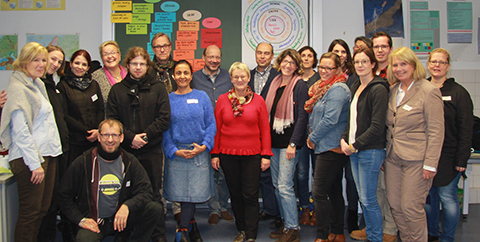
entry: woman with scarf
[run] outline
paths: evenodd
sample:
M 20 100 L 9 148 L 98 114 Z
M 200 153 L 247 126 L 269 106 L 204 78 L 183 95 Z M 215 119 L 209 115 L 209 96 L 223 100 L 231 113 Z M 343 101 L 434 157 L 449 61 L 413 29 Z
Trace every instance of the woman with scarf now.
M 69 131 L 69 144 L 70 148 L 68 162 L 70 163 L 85 151 L 96 145 L 97 141 L 98 133 L 97 129 L 99 124 L 104 118 L 104 103 L 100 88 L 97 82 L 93 81 L 91 75 L 88 71 L 91 66 L 91 58 L 89 54 L 86 50 L 81 49 L 75 52 L 70 59 L 70 68 L 66 70 L 66 74 L 57 85 L 57 88 L 63 96 L 63 98 L 66 103 L 68 109 L 68 113 L 66 119 Z
M 258 201 L 261 171 L 268 169 L 270 165 L 270 157 L 272 156 L 270 136 L 270 127 L 268 121 L 268 112 L 263 98 L 252 91 L 248 84 L 250 80 L 250 70 L 246 64 L 239 62 L 234 62 L 230 68 L 229 72 L 233 88 L 218 98 L 215 110 L 215 114 L 218 132 L 215 137 L 215 146 L 211 152 L 212 158 L 211 162 L 214 169 L 218 169 L 221 164 L 229 190 L 238 233 L 233 242 L 255 241 L 257 235 L 259 215 L 259 205 Z
M 339 242 L 345 241 L 344 230 L 344 199 L 342 193 L 342 187 L 343 169 L 349 158 L 343 153 L 340 147 L 340 142 L 341 136 L 347 125 L 348 113 L 348 109 L 350 98 L 350 91 L 348 87 L 345 83 L 346 80 L 341 69 L 342 64 L 338 55 L 332 52 L 328 52 L 321 56 L 318 68 L 321 79 L 314 84 L 309 90 L 310 99 L 305 104 L 305 110 L 310 113 L 309 124 L 310 133 L 307 140 L 308 147 L 315 150 L 316 160 L 312 189 L 312 195 L 316 209 L 317 223 L 317 237 L 316 242 L 333 241 Z
M 106 104 L 111 87 L 125 78 L 127 74 L 125 68 L 120 65 L 121 57 L 121 53 L 117 42 L 110 40 L 102 43 L 99 47 L 100 56 L 101 56 L 103 64 L 103 68 L 101 68 L 92 73 L 92 77 L 99 85 L 101 90 L 104 103 Z
M 281 217 L 284 221 L 284 226 L 270 234 L 270 238 L 280 238 L 279 241 L 294 241 L 299 240 L 299 224 L 296 198 L 294 188 L 294 179 L 296 167 L 298 160 L 299 151 L 305 143 L 306 137 L 306 127 L 308 120 L 308 116 L 304 108 L 305 101 L 308 99 L 308 88 L 306 83 L 302 79 L 303 70 L 301 57 L 299 53 L 292 49 L 286 49 L 277 57 L 274 67 L 281 73 L 273 79 L 266 97 L 266 103 L 270 118 L 272 149 L 273 155 L 271 162 L 272 181 L 275 188 L 275 192 L 280 210 Z

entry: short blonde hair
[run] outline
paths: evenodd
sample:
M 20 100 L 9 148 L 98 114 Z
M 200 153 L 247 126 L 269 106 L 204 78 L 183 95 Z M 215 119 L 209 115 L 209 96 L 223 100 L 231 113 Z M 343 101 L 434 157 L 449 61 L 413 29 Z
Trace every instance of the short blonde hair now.
M 43 75 L 44 77 L 47 69 L 48 70 L 49 69 L 48 52 L 46 48 L 40 44 L 36 42 L 28 42 L 22 49 L 20 54 L 13 64 L 13 69 L 17 71 L 20 71 L 26 74 L 27 74 L 26 65 L 31 62 L 38 56 L 42 54 L 44 54 L 47 61 L 46 62 L 46 66 Z
M 450 53 L 445 49 L 443 48 L 437 48 L 430 52 L 430 53 L 428 57 L 427 62 L 429 62 L 431 58 L 432 54 L 437 53 L 442 53 L 446 55 L 447 57 L 447 61 L 449 65 L 451 61 Z
M 281 62 L 288 56 L 289 56 L 293 59 L 297 66 L 298 67 L 294 74 L 301 75 L 304 73 L 303 65 L 300 54 L 295 50 L 293 49 L 287 49 L 283 51 L 282 51 L 275 61 L 274 68 L 279 72 L 281 72 Z
M 118 43 L 116 41 L 110 40 L 108 41 L 106 41 L 102 43 L 99 47 L 99 52 L 100 56 L 104 56 L 102 54 L 103 48 L 107 46 L 108 45 L 112 45 L 116 48 L 120 55 L 121 55 L 120 49 Z
M 393 61 L 395 57 L 408 63 L 412 65 L 415 69 L 413 74 L 413 78 L 415 82 L 421 79 L 425 79 L 426 77 L 426 71 L 419 59 L 411 49 L 407 47 L 400 47 L 391 52 L 388 59 L 389 63 L 387 73 L 387 77 L 388 81 L 392 84 L 398 82 L 396 78 L 393 73 L 392 64 L 393 66 Z
M 241 62 L 234 62 L 231 66 L 229 70 L 229 75 L 232 76 L 233 71 L 237 70 L 244 71 L 248 76 L 250 79 L 250 71 L 249 67 L 245 64 Z

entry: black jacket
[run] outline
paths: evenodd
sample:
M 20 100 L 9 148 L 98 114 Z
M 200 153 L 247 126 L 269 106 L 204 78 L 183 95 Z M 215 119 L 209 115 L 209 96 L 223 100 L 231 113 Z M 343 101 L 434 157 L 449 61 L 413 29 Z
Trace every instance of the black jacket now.
M 129 75 L 119 83 L 112 86 L 107 103 L 107 117 L 119 120 L 124 126 L 124 134 L 125 138 L 122 147 L 126 150 L 134 154 L 144 153 L 153 149 L 161 149 L 161 145 L 163 138 L 163 132 L 169 129 L 170 119 L 170 105 L 168 95 L 164 84 L 155 79 L 153 76 L 147 74 L 144 78 L 138 81 L 133 80 Z M 147 133 L 148 142 L 144 147 L 138 150 L 131 149 L 130 146 L 136 134 Z
M 62 150 L 64 154 L 69 150 L 69 133 L 66 120 L 66 116 L 68 112 L 67 109 L 67 105 L 63 97 L 60 93 L 56 88 L 52 75 L 47 74 L 45 78 L 40 78 L 44 83 L 49 99 L 54 111 L 55 119 L 59 133 L 61 141 L 62 146 Z
M 355 141 L 353 146 L 360 151 L 371 149 L 380 149 L 386 147 L 386 128 L 385 123 L 389 97 L 389 83 L 383 78 L 375 76 L 373 80 L 367 85 L 358 98 L 357 105 L 357 116 L 356 120 L 357 128 L 355 136 Z M 349 143 L 350 115 L 349 111 L 349 121 L 345 130 L 342 135 L 342 139 Z M 359 80 L 353 84 L 351 90 L 352 100 L 361 83 Z
M 270 70 L 270 72 L 267 81 L 264 86 L 262 90 L 260 95 L 265 99 L 269 90 L 272 80 L 278 75 L 280 74 L 276 69 L 272 67 Z M 255 79 L 255 74 L 256 70 L 254 69 L 250 71 L 251 78 L 249 83 L 248 84 L 251 88 L 253 92 L 256 92 L 254 88 L 256 86 L 254 85 Z
M 77 224 L 85 217 L 96 220 L 98 217 L 98 204 L 95 200 L 98 196 L 98 191 L 99 173 L 96 171 L 92 182 L 92 174 L 93 166 L 98 171 L 97 152 L 97 147 L 88 150 L 76 159 L 69 167 L 59 187 L 58 196 L 60 208 L 70 221 Z M 143 167 L 133 155 L 122 150 L 121 154 L 124 165 L 124 177 L 117 205 L 117 211 L 123 203 L 129 207 L 129 213 L 134 213 L 144 207 L 153 198 L 151 185 L 146 172 Z
M 67 72 L 67 76 L 63 77 L 57 85 L 57 88 L 63 96 L 68 108 L 68 114 L 65 116 L 69 131 L 69 141 L 73 144 L 85 145 L 91 143 L 85 138 L 90 135 L 86 132 L 92 129 L 97 129 L 99 124 L 104 118 L 104 104 L 100 87 L 96 81 L 92 81 L 88 87 L 84 90 L 81 90 L 76 86 L 68 84 L 67 79 L 75 77 Z M 90 78 L 90 75 L 87 75 L 83 78 Z

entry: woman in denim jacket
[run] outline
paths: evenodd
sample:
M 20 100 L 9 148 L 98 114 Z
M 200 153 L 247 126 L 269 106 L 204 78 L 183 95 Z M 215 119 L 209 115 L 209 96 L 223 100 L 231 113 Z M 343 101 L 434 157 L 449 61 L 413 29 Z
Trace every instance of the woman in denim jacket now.
M 321 78 L 309 90 L 310 99 L 305 103 L 305 110 L 311 113 L 309 123 L 311 132 L 308 137 L 307 142 L 308 147 L 315 150 L 316 160 L 312 190 L 317 219 L 317 237 L 316 242 L 321 241 L 345 241 L 343 229 L 344 219 L 344 199 L 342 193 L 342 187 L 343 169 L 349 158 L 341 152 L 340 143 L 341 135 L 347 125 L 348 107 L 350 99 L 350 92 L 348 87 L 345 83 L 346 79 L 342 74 L 341 68 L 341 62 L 339 56 L 332 52 L 322 54 L 318 68 Z

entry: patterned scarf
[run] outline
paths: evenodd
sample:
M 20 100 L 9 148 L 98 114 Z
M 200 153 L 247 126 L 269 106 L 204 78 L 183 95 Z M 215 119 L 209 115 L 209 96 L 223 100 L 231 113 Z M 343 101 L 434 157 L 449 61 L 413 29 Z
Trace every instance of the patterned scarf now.
M 172 83 L 172 79 L 169 75 L 169 70 L 173 67 L 174 63 L 173 59 L 170 58 L 166 64 L 160 64 L 154 56 L 153 68 L 157 71 L 157 79 L 165 84 L 167 92 L 170 93 L 173 91 Z
M 253 93 L 250 87 L 251 86 L 247 86 L 246 94 L 245 97 L 237 97 L 237 96 L 235 92 L 235 88 L 233 87 L 229 90 L 228 95 L 227 95 L 232 107 L 234 117 L 241 116 L 244 110 L 242 106 L 247 104 L 250 103 L 253 98 Z
M 90 85 L 92 81 L 93 81 L 89 72 L 86 72 L 83 77 L 79 77 L 74 74 L 70 71 L 68 71 L 66 75 L 66 80 L 69 85 L 74 86 L 83 91 L 85 91 Z
M 305 110 L 309 113 L 311 113 L 316 102 L 322 98 L 332 85 L 338 82 L 345 82 L 345 77 L 342 72 L 341 74 L 334 76 L 328 80 L 324 81 L 320 80 L 313 84 L 310 88 L 308 93 L 311 98 L 305 102 Z

